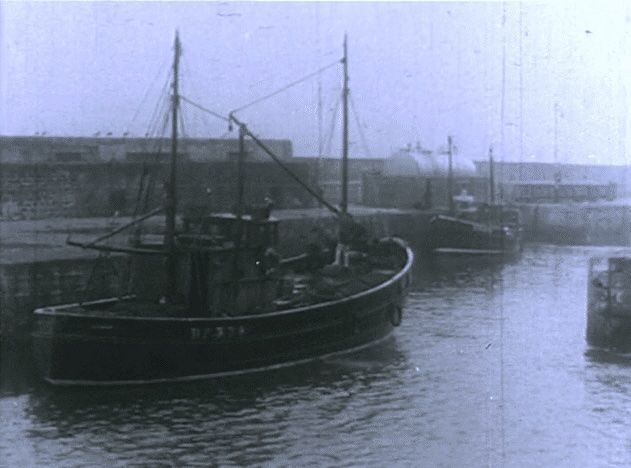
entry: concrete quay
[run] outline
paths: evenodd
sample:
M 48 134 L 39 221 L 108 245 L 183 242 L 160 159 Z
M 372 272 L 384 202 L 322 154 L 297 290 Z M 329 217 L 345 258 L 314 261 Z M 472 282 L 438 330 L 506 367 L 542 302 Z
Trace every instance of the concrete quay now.
M 531 204 L 519 205 L 526 240 L 532 241 L 571 245 L 610 245 L 627 246 L 631 245 L 631 200 L 617 200 L 611 201 L 557 204 Z

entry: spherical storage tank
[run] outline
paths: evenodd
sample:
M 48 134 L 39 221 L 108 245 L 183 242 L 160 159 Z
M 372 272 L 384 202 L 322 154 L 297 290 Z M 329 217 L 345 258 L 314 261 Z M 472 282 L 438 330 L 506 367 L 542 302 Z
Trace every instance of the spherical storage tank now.
M 393 154 L 385 160 L 384 167 L 384 171 L 385 175 L 396 176 L 447 177 L 448 173 L 448 155 L 434 153 L 436 152 L 401 149 Z M 471 176 L 475 175 L 475 167 L 472 161 L 456 154 L 452 158 L 452 162 L 453 172 L 455 176 Z

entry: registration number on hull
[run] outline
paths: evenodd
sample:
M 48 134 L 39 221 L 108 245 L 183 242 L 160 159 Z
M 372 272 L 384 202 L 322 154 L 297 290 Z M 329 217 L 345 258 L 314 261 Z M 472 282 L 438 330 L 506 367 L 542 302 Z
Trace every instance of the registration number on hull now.
M 192 340 L 199 341 L 205 341 L 237 337 L 243 336 L 246 334 L 246 330 L 244 326 L 240 325 L 241 326 L 227 326 L 205 327 L 192 327 L 190 330 L 190 336 Z

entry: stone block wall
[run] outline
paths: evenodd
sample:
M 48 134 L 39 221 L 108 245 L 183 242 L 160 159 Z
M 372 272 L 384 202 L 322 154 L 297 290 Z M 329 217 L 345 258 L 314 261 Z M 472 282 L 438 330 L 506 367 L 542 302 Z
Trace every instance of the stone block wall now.
M 631 245 L 631 206 L 600 204 L 576 203 L 574 204 L 532 204 L 520 206 L 525 237 L 529 240 L 562 244 L 591 245 Z
M 163 184 L 167 177 L 167 164 L 121 163 L 40 164 L 0 164 L 0 221 L 65 217 L 104 217 L 134 214 L 142 173 L 146 171 L 153 176 L 153 188 L 148 207 L 155 207 L 164 202 Z M 178 193 L 181 210 L 203 207 L 216 210 L 230 210 L 234 204 L 236 197 L 236 168 L 234 163 L 223 162 L 209 163 L 190 162 L 181 164 L 178 171 Z M 314 207 L 315 201 L 273 163 L 252 163 L 246 164 L 245 201 L 251 204 L 262 203 L 266 195 L 272 196 L 276 207 Z M 309 166 L 304 163 L 290 163 L 289 167 L 304 180 L 309 181 Z M 146 188 L 149 182 L 147 178 L 144 182 Z
M 125 279 L 119 272 L 125 271 L 123 257 L 113 256 L 99 262 L 92 258 L 59 260 L 44 262 L 22 263 L 7 265 L 0 265 L 0 336 L 29 336 L 32 320 L 32 312 L 35 308 L 64 303 L 69 303 L 111 296 L 118 293 L 121 284 Z

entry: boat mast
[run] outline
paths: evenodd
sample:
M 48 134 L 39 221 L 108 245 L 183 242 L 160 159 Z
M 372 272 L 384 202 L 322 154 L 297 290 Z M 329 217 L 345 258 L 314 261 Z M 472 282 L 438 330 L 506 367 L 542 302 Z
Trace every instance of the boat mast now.
M 493 150 L 492 145 L 489 149 L 489 183 L 490 195 L 489 193 L 490 204 L 495 204 L 495 192 L 494 171 Z
M 345 33 L 343 48 L 343 57 L 342 61 L 343 65 L 343 89 L 342 93 L 343 105 L 343 129 L 341 174 L 342 180 L 341 209 L 342 213 L 346 214 L 348 207 L 348 96 L 349 92 L 348 83 L 349 80 L 348 73 L 347 37 Z
M 178 33 L 176 30 L 174 45 L 173 77 L 172 90 L 172 125 L 171 146 L 170 167 L 169 178 L 166 189 L 166 224 L 164 245 L 168 253 L 167 260 L 166 297 L 169 302 L 173 302 L 175 298 L 177 290 L 176 279 L 176 253 L 175 238 L 177 205 L 176 190 L 176 167 L 178 130 L 177 126 L 178 122 L 179 93 L 178 86 L 179 59 L 181 52 L 181 47 Z
M 233 268 L 233 279 L 234 277 L 233 292 L 234 310 L 237 311 L 237 301 L 239 290 L 239 282 L 242 276 L 240 270 L 240 253 L 243 234 L 244 190 L 245 164 L 246 152 L 245 143 L 246 129 L 244 124 L 239 124 L 239 135 L 237 169 L 237 187 L 236 224 L 234 243 Z

